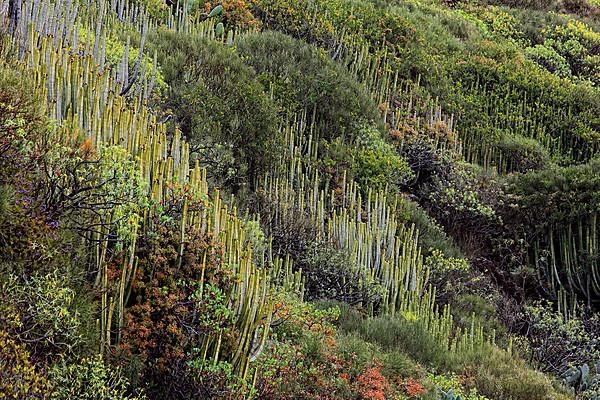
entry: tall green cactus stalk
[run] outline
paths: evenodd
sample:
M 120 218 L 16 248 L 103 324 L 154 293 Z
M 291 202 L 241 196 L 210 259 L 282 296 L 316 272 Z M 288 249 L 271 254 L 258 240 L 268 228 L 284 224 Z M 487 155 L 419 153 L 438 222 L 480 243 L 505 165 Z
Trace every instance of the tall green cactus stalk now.
M 599 242 L 600 220 L 596 211 L 589 214 L 577 217 L 564 223 L 549 226 L 545 235 L 541 235 L 533 244 L 530 257 L 530 261 L 537 269 L 541 279 L 549 283 L 554 296 L 564 296 L 561 291 L 569 292 L 569 297 L 581 296 L 588 301 L 600 294 L 600 262 L 598 257 L 600 253 Z

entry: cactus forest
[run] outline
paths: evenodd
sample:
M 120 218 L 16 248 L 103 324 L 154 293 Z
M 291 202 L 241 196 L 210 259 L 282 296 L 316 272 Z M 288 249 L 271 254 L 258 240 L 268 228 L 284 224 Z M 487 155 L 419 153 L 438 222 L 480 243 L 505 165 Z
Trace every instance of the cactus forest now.
M 243 400 L 409 400 L 600 400 L 600 0 L 0 0 L 0 400 L 181 400 L 204 399 Z

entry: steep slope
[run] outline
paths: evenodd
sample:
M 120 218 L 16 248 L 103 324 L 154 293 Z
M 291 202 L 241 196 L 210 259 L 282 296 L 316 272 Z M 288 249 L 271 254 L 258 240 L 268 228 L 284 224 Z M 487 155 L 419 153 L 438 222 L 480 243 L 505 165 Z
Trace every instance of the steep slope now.
M 0 398 L 219 399 L 593 399 L 600 389 L 598 302 L 600 99 L 600 37 L 595 4 L 586 1 L 517 5 L 501 2 L 289 0 L 194 1 L 64 0 L 6 1 L 0 3 L 3 14 L 0 78 Z

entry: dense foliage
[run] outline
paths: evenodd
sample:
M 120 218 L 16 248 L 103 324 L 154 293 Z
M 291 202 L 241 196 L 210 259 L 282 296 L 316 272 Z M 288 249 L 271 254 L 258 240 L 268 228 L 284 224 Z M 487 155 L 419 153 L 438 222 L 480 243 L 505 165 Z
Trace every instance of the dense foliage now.
M 0 74 L 0 399 L 312 399 L 551 400 L 600 398 L 600 5 L 597 0 L 530 1 L 478 0 L 179 0 L 0 0 Z

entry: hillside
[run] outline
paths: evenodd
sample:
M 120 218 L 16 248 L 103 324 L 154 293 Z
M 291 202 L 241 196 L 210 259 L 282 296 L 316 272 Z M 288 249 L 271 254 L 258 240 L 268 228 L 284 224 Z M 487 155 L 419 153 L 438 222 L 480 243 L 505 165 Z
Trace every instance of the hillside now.
M 599 0 L 0 0 L 0 399 L 181 400 L 197 399 L 332 400 L 527 400 L 600 399 L 600 6 Z

